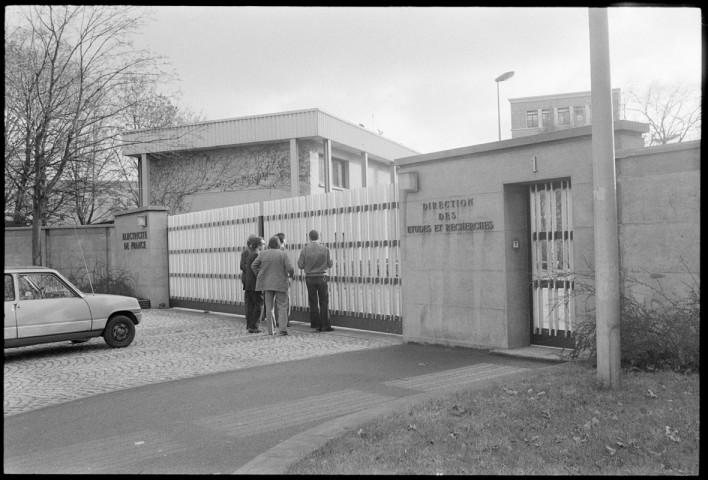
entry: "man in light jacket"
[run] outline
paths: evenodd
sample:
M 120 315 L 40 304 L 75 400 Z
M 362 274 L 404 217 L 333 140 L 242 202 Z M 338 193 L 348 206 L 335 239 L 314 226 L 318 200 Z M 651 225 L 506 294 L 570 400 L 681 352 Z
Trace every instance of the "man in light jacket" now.
M 335 330 L 331 327 L 328 311 L 328 278 L 327 271 L 333 265 L 328 248 L 320 243 L 318 230 L 310 230 L 309 235 L 310 243 L 304 246 L 300 253 L 297 263 L 298 267 L 304 270 L 306 276 L 305 280 L 308 293 L 308 301 L 310 312 L 310 326 L 320 332 L 326 332 Z
M 279 319 L 278 335 L 288 335 L 287 329 L 289 305 L 288 293 L 290 278 L 294 278 L 294 267 L 286 252 L 280 249 L 280 239 L 275 235 L 269 239 L 267 250 L 263 250 L 253 262 L 252 268 L 256 275 L 256 290 L 264 292 L 267 331 L 271 335 L 275 334 L 275 322 L 274 306 L 277 310 Z

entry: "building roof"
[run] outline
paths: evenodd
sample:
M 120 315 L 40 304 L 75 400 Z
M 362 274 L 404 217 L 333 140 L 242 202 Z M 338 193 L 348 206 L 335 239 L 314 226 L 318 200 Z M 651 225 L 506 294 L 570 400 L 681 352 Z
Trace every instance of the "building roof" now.
M 138 156 L 144 153 L 153 153 L 216 148 L 259 143 L 283 141 L 293 139 L 332 140 L 333 146 L 354 152 L 366 152 L 375 159 L 391 161 L 397 158 L 413 155 L 418 152 L 347 121 L 340 119 L 317 108 L 312 109 L 268 114 L 210 121 L 167 128 L 131 131 L 123 133 L 123 154 L 130 156 Z
M 567 98 L 590 97 L 592 92 L 590 91 L 585 91 L 581 92 L 575 92 L 554 94 L 535 96 L 524 97 L 516 98 L 511 98 L 507 100 L 512 104 L 517 103 L 535 101 L 558 100 Z M 619 94 L 622 90 L 619 88 L 613 88 L 612 91 L 613 94 Z
M 425 162 L 484 154 L 505 149 L 524 147 L 530 145 L 547 142 L 575 140 L 585 137 L 592 137 L 592 125 L 587 125 L 533 135 L 469 146 L 397 159 L 394 163 L 398 166 L 410 165 Z M 614 133 L 623 132 L 628 135 L 637 136 L 649 132 L 648 124 L 626 120 L 614 121 Z
M 701 140 L 692 140 L 690 141 L 685 141 L 668 144 L 648 146 L 642 149 L 626 151 L 621 151 L 616 153 L 616 158 L 627 158 L 637 156 L 642 156 L 653 155 L 692 149 L 700 149 L 701 145 Z

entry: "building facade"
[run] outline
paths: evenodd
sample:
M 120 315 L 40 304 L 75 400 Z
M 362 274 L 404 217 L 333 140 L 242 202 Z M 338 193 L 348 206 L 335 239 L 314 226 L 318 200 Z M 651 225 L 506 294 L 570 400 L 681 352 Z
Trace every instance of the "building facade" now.
M 182 213 L 303 195 L 395 183 L 394 160 L 417 152 L 365 129 L 317 109 L 304 110 L 205 122 L 165 129 L 127 132 L 123 136 L 123 154 L 138 158 L 141 206 L 166 206 L 171 214 Z
M 572 332 L 588 317 L 592 303 L 579 284 L 593 285 L 594 244 L 592 126 L 583 127 L 397 159 L 400 207 L 403 341 L 483 348 L 512 348 L 538 344 L 572 348 Z M 695 278 L 700 278 L 700 141 L 644 149 L 642 135 L 648 131 L 648 125 L 619 119 L 614 123 L 620 264 L 621 272 L 637 277 L 637 284 L 621 286 L 641 302 L 652 302 L 650 285 L 680 297 Z
M 585 92 L 568 93 L 510 99 L 512 138 L 516 138 L 591 124 L 592 120 L 591 97 L 591 91 Z M 615 121 L 620 119 L 621 97 L 621 89 L 612 89 L 613 117 Z

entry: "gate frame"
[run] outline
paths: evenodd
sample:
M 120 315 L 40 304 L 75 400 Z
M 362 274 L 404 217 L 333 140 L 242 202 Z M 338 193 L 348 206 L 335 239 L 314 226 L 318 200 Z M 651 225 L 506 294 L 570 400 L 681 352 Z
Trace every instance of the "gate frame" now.
M 564 330 L 565 334 L 559 334 L 559 330 L 553 331 L 549 324 L 548 331 L 545 335 L 543 326 L 545 322 L 542 318 L 540 333 L 536 332 L 536 315 L 549 316 L 553 314 L 553 310 L 562 307 L 566 315 L 570 317 L 571 328 L 576 324 L 576 317 L 574 301 L 573 258 L 573 247 L 572 196 L 565 206 L 569 211 L 565 213 L 569 216 L 568 245 L 563 257 L 568 259 L 570 280 L 562 280 L 570 283 L 569 293 L 565 300 L 561 300 L 562 304 L 550 305 L 550 295 L 551 287 L 545 287 L 549 292 L 548 306 L 541 298 L 542 305 L 537 305 L 537 295 L 534 291 L 536 282 L 556 282 L 556 279 L 543 279 L 535 277 L 536 273 L 534 269 L 535 243 L 533 236 L 535 227 L 532 216 L 534 205 L 531 199 L 531 189 L 535 186 L 544 185 L 544 190 L 548 196 L 549 191 L 545 189 L 545 185 L 551 185 L 552 200 L 555 204 L 555 190 L 552 186 L 556 183 L 566 183 L 570 195 L 572 195 L 572 182 L 570 178 L 562 178 L 558 179 L 542 180 L 529 184 L 529 199 L 528 204 L 529 226 L 529 243 L 530 247 L 529 262 L 529 289 L 531 314 L 530 319 L 530 345 L 551 346 L 565 348 L 574 348 L 575 340 L 573 334 L 574 329 Z M 552 204 L 549 208 L 551 216 L 556 209 Z M 561 235 L 564 236 L 565 230 L 561 229 Z M 551 262 L 551 251 L 548 256 Z M 558 230 L 552 230 L 553 235 Z

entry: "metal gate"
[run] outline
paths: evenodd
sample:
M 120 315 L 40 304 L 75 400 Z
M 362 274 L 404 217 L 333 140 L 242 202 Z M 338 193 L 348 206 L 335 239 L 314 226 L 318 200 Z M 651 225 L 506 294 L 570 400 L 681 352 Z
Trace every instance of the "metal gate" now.
M 359 189 L 309 195 L 168 216 L 169 274 L 170 306 L 241 314 L 245 313 L 245 301 L 240 279 L 240 257 L 249 234 L 260 233 L 267 238 L 280 231 L 287 235 L 287 253 L 295 266 L 299 253 L 307 241 L 307 233 L 314 228 L 321 232 L 323 244 L 331 249 L 333 264 L 329 275 L 330 313 L 332 325 L 400 334 L 402 330 L 401 307 L 400 242 L 398 223 L 398 191 L 395 185 L 388 184 Z M 291 312 L 295 320 L 309 321 L 305 276 L 296 268 L 296 276 L 290 287 Z
M 564 347 L 573 347 L 572 335 L 575 323 L 574 307 L 572 198 L 570 180 L 539 183 L 530 186 L 530 223 L 531 227 L 532 319 L 531 343 Z

